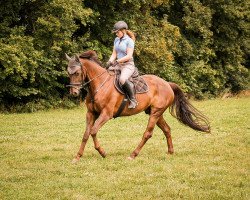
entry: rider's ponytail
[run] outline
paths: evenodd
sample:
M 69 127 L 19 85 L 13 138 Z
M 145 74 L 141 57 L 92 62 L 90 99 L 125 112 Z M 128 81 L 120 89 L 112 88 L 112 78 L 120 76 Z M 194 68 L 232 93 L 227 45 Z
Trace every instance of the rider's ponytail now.
M 131 31 L 130 30 L 126 30 L 126 34 L 134 41 L 136 40 L 135 34 Z

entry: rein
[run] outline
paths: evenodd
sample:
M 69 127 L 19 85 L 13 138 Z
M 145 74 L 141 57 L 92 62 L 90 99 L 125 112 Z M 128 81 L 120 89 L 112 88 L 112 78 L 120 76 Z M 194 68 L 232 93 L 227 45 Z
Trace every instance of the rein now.
M 96 89 L 95 93 L 92 95 L 95 95 L 104 85 L 107 81 L 109 77 L 109 76 L 108 74 L 104 81 L 98 88 L 99 89 Z

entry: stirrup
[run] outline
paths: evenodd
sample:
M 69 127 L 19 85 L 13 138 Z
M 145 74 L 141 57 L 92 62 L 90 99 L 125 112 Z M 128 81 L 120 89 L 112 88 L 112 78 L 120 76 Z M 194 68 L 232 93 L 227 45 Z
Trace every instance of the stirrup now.
M 129 109 L 134 109 L 138 104 L 138 102 L 134 99 L 135 100 L 130 100 L 130 102 L 128 106 Z

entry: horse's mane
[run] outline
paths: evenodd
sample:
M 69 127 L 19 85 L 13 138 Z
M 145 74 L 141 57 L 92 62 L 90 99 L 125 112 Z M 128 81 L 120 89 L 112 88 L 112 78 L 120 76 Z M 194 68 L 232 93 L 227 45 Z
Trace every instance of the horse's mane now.
M 80 58 L 83 58 L 91 60 L 95 62 L 101 66 L 103 66 L 101 62 L 102 61 L 99 61 L 98 57 L 96 52 L 92 50 L 88 50 L 90 51 L 87 51 L 79 55 Z

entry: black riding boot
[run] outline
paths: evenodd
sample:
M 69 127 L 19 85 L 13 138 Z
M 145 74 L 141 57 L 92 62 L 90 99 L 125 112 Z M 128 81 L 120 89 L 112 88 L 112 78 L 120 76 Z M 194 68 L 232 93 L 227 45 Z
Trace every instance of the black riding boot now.
M 128 80 L 126 80 L 124 84 L 123 83 L 122 87 L 126 93 L 127 96 L 129 97 L 130 103 L 128 107 L 129 108 L 134 108 L 136 107 L 138 103 L 135 97 L 135 92 L 133 86 L 133 84 Z

